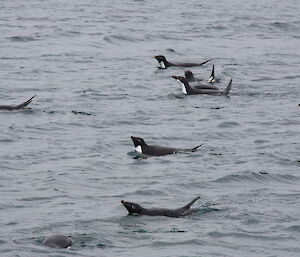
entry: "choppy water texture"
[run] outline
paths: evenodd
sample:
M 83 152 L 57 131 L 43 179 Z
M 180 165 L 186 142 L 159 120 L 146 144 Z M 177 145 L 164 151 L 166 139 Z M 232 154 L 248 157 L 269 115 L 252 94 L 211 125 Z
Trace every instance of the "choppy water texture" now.
M 300 25 L 298 0 L 228 1 L 146 1 L 97 1 L 93 0 L 43 1 L 4 1 L 0 3 L 1 12 L 0 19 L 0 75 L 1 79 L 0 104 L 20 103 L 36 94 L 30 111 L 1 112 L 0 157 L 0 221 L 1 227 L 0 256 L 9 256 L 202 256 L 299 256 L 300 214 L 299 95 Z M 231 97 L 198 96 L 183 96 L 178 84 L 170 75 L 182 75 L 184 70 L 177 67 L 159 71 L 153 55 L 162 54 L 172 61 L 203 61 L 213 57 L 213 62 L 201 68 L 191 69 L 197 76 L 208 77 L 213 63 L 222 80 L 221 88 L 233 77 Z M 140 203 L 145 206 L 180 207 L 198 195 L 202 197 L 193 207 L 200 209 L 197 214 L 177 219 L 162 217 L 130 217 L 119 201 L 123 199 Z M 150 144 L 189 147 L 205 143 L 196 153 L 172 155 L 141 160 L 133 158 L 131 135 L 143 137 Z M 73 236 L 74 244 L 69 250 L 56 250 L 40 245 L 46 235 L 60 233 Z

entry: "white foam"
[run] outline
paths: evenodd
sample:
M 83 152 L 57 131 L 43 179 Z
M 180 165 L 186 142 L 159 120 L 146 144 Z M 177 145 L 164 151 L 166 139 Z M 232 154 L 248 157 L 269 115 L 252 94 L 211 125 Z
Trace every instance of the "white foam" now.
M 162 62 L 161 60 L 160 65 L 162 69 L 166 69 L 166 67 L 163 61 Z
M 139 144 L 136 148 L 135 146 L 135 151 L 136 151 L 140 153 L 142 153 L 142 148 Z

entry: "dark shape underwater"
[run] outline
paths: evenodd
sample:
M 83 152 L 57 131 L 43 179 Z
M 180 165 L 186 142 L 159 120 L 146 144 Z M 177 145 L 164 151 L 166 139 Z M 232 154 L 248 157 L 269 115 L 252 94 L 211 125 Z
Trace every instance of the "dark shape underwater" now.
M 73 243 L 70 237 L 60 234 L 55 234 L 48 237 L 43 241 L 43 245 L 54 248 L 66 248 L 73 245 Z

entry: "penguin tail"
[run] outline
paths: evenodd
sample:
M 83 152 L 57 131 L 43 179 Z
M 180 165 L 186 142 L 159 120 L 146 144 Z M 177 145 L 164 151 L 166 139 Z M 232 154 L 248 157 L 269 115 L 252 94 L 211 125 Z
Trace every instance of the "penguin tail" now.
M 183 209 L 189 209 L 199 198 L 200 200 L 200 196 L 199 196 L 195 198 L 191 201 L 191 202 L 184 206 Z
M 214 65 L 213 66 L 212 71 L 210 76 L 208 80 L 208 82 L 215 82 L 215 78 Z
M 214 59 L 210 59 L 201 63 L 199 64 L 202 65 L 203 65 L 213 60 Z
M 21 109 L 25 107 L 26 106 L 31 103 L 32 99 L 37 95 L 35 95 L 28 100 L 20 104 L 21 105 L 16 106 L 16 109 Z
M 191 149 L 192 152 L 195 152 L 198 148 L 202 146 L 204 144 L 201 144 Z
M 228 84 L 225 90 L 226 95 L 228 95 L 231 89 L 232 83 L 232 79 L 231 79 Z

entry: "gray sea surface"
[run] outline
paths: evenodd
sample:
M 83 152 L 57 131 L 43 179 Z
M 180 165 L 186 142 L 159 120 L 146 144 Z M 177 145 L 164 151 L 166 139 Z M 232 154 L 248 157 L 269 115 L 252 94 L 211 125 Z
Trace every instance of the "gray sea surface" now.
M 0 257 L 87 256 L 173 257 L 178 256 L 300 256 L 300 147 L 299 143 L 300 123 L 300 72 L 300 6 L 298 0 L 225 1 L 139 0 L 84 0 L 25 0 L 0 0 L 0 104 L 18 104 L 36 95 L 28 111 L 0 111 Z M 170 68 L 160 71 L 153 55 L 164 55 L 171 61 L 201 62 L 213 58 L 211 62 L 202 67 L 189 68 L 199 77 L 208 78 L 213 64 L 222 83 L 218 84 L 223 89 L 233 77 L 231 97 L 202 95 L 186 96 L 182 94 L 180 86 L 171 76 L 183 74 L 184 68 Z M 197 196 L 202 198 L 193 205 L 199 212 L 182 218 L 130 216 L 119 201 L 124 200 L 136 202 L 146 207 L 178 208 L 184 205 Z M 136 158 L 130 136 L 143 137 L 148 144 L 180 147 L 184 148 L 204 144 L 198 151 L 144 159 Z M 42 246 L 44 237 L 57 233 L 73 236 L 74 245 L 69 249 L 54 249 Z

